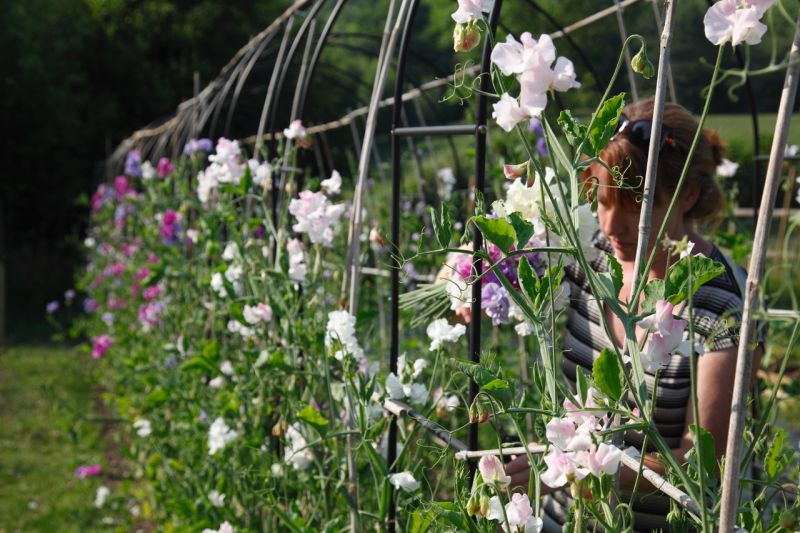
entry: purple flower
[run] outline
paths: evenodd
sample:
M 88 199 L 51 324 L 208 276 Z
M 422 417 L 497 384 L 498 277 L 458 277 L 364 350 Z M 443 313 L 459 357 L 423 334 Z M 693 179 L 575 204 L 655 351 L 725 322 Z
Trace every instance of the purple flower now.
M 200 139 L 192 139 L 187 142 L 184 148 L 184 155 L 190 156 L 198 151 L 209 152 L 213 151 L 213 144 L 211 140 L 206 138 Z
M 157 302 L 152 302 L 143 305 L 139 308 L 138 317 L 145 331 L 149 330 L 152 327 L 158 325 L 161 319 L 161 315 L 165 310 L 166 308 L 163 303 Z
M 128 152 L 125 163 L 125 174 L 132 177 L 141 177 L 142 173 L 141 166 L 141 154 L 138 149 L 134 149 Z
M 180 232 L 181 226 L 179 223 L 180 219 L 180 215 L 174 210 L 168 210 L 163 216 L 159 230 L 165 244 L 175 244 L 178 240 L 178 233 Z
M 99 475 L 101 472 L 101 467 L 98 463 L 93 465 L 81 465 L 75 469 L 75 476 L 80 479 L 82 479 Z
M 110 312 L 106 312 L 104 313 L 103 313 L 101 318 L 103 322 L 107 325 L 112 325 L 115 319 L 114 314 Z
M 97 310 L 98 306 L 97 302 L 91 298 L 87 298 L 83 303 L 84 312 L 91 313 Z
M 159 159 L 157 166 L 157 172 L 159 177 L 163 178 L 172 173 L 174 169 L 173 165 L 167 157 L 163 157 Z
M 492 320 L 493 325 L 505 324 L 510 322 L 508 315 L 509 305 L 505 289 L 496 283 L 486 283 L 482 289 L 481 306 Z
M 154 285 L 146 288 L 143 292 L 143 296 L 146 301 L 150 301 L 154 299 L 161 294 L 161 289 L 158 285 Z
M 72 301 L 75 297 L 76 295 L 76 291 L 72 289 L 68 289 L 70 290 L 65 291 L 64 296 L 66 302 L 68 303 Z
M 549 157 L 549 150 L 548 152 L 546 141 L 544 137 L 538 137 L 536 144 L 536 148 L 539 154 L 543 157 Z
M 59 302 L 57 301 L 52 301 L 46 304 L 46 311 L 48 314 L 52 314 L 56 312 L 59 308 Z
M 537 118 L 531 118 L 528 128 L 530 133 L 534 134 L 538 136 L 543 136 L 544 134 L 543 125 L 541 121 Z

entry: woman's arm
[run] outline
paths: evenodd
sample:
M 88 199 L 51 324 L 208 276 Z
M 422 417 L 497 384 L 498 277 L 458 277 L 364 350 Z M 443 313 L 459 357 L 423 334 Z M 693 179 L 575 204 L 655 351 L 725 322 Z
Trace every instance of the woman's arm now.
M 736 346 L 729 349 L 706 353 L 698 358 L 697 372 L 698 410 L 702 427 L 711 433 L 714 438 L 716 457 L 720 458 L 726 450 L 727 436 L 730 417 L 730 410 L 735 374 Z M 530 472 L 526 456 L 518 456 L 506 466 L 507 473 L 512 479 L 511 486 L 527 486 Z M 694 424 L 694 412 L 692 400 L 687 405 L 685 430 L 679 447 L 671 449 L 673 453 L 682 463 L 687 452 L 693 447 L 692 436 L 689 426 Z M 621 489 L 632 489 L 638 473 L 622 466 L 621 481 Z M 647 467 L 663 475 L 664 467 L 657 454 L 646 453 L 644 462 Z M 757 372 L 763 350 L 760 345 L 753 353 L 752 377 Z M 648 482 L 641 478 L 638 489 L 649 493 L 657 489 Z M 543 493 L 550 492 L 547 487 L 543 487 Z

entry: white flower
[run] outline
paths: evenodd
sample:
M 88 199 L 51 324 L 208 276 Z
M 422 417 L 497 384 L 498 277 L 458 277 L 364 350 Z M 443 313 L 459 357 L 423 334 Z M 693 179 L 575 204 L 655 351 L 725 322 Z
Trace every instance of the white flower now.
M 156 170 L 153 166 L 149 161 L 144 161 L 140 167 L 141 172 L 141 176 L 143 180 L 148 180 L 153 179 L 156 175 Z
M 695 245 L 695 243 L 691 241 L 687 241 L 687 244 L 685 248 L 680 253 L 680 258 L 684 258 L 690 256 L 693 249 Z
M 254 306 L 245 305 L 243 311 L 243 315 L 246 321 L 251 324 L 257 324 L 261 322 L 267 322 L 271 320 L 272 316 L 272 308 L 267 304 L 263 303 L 259 303 Z
M 450 299 L 450 309 L 454 311 L 464 308 L 470 307 L 471 297 L 468 284 L 461 277 L 457 272 L 452 272 L 450 278 L 446 283 L 445 289 Z
M 289 239 L 287 243 L 287 249 L 289 266 L 288 275 L 290 279 L 301 282 L 305 280 L 307 273 L 306 256 L 304 247 L 302 243 L 299 239 Z
M 391 399 L 400 400 L 405 398 L 405 393 L 402 382 L 400 380 L 394 373 L 388 373 L 385 384 L 386 390 L 389 395 Z
M 225 382 L 224 378 L 221 376 L 217 376 L 209 381 L 208 386 L 212 388 L 217 389 L 221 388 L 224 386 Z
M 237 434 L 235 431 L 228 427 L 224 419 L 219 416 L 212 424 L 209 429 L 208 438 L 209 455 L 213 455 L 227 446 L 231 442 L 237 438 Z
M 591 205 L 587 203 L 579 206 L 576 213 L 576 220 L 578 228 L 579 240 L 583 254 L 588 262 L 592 262 L 596 260 L 599 255 L 599 250 L 594 244 L 593 237 L 599 228 L 598 222 L 591 209 Z
M 737 163 L 727 159 L 723 158 L 721 163 L 716 167 L 716 174 L 721 177 L 733 177 L 737 173 L 739 165 Z
M 775 0 L 720 0 L 711 6 L 706 13 L 703 20 L 705 34 L 709 41 L 718 46 L 730 42 L 734 46 L 743 43 L 754 45 L 760 43 L 763 36 L 768 27 L 759 21 L 761 17 Z
M 97 488 L 94 504 L 96 508 L 102 508 L 105 504 L 106 501 L 111 492 L 109 488 L 103 485 L 102 485 Z
M 212 506 L 217 507 L 223 507 L 226 496 L 227 495 L 223 494 L 216 490 L 213 490 L 208 493 L 208 499 Z
M 239 248 L 236 242 L 228 242 L 223 252 L 222 257 L 225 261 L 230 262 L 240 258 L 240 253 Z
M 412 377 L 415 379 L 420 376 L 424 369 L 428 367 L 428 361 L 423 359 L 419 358 L 414 361 Z
M 268 362 L 270 355 L 268 351 L 266 350 L 262 350 L 259 354 L 259 355 L 256 361 L 254 362 L 254 366 L 256 369 L 259 368 Z
M 151 435 L 152 431 L 152 426 L 149 420 L 140 418 L 134 421 L 133 426 L 137 433 L 139 437 L 145 438 Z
M 186 235 L 189 240 L 194 244 L 195 244 L 199 241 L 200 232 L 196 229 L 191 228 L 186 231 Z
M 270 468 L 271 472 L 274 477 L 282 477 L 284 473 L 283 468 L 283 466 L 279 463 L 273 463 Z
M 270 164 L 267 162 L 263 162 L 259 163 L 256 159 L 251 159 L 247 162 L 253 179 L 253 183 L 265 190 L 270 190 L 272 187 L 272 170 Z
M 294 469 L 301 471 L 308 469 L 313 463 L 314 457 L 304 437 L 299 430 L 300 426 L 297 424 L 292 424 L 287 428 L 286 435 L 289 441 L 285 451 L 284 458 L 287 463 L 291 463 Z
M 434 321 L 428 325 L 426 332 L 431 341 L 429 350 L 434 351 L 441 347 L 444 342 L 455 342 L 466 333 L 466 327 L 462 324 L 450 325 L 446 319 L 442 318 Z
M 238 141 L 232 141 L 222 137 L 218 141 L 216 147 L 216 153 L 208 156 L 208 160 L 212 163 L 206 170 L 206 175 L 213 175 L 218 183 L 230 183 L 238 185 L 244 173 L 240 158 L 241 152 Z
M 562 56 L 557 59 L 553 69 L 553 77 L 551 82 L 552 88 L 558 91 L 563 92 L 573 88 L 579 88 L 581 84 L 576 81 L 576 73 L 572 61 Z
M 226 521 L 221 524 L 217 530 L 207 528 L 202 531 L 202 533 L 234 533 L 234 530 L 232 526 L 229 522 Z
M 219 297 L 224 298 L 227 296 L 227 290 L 226 292 L 222 273 L 217 272 L 212 275 L 210 285 L 211 289 L 218 294 Z
M 389 481 L 397 490 L 401 489 L 408 492 L 412 492 L 416 490 L 420 487 L 420 484 L 409 471 L 402 472 L 389 475 Z
M 93 248 L 96 244 L 96 242 L 94 238 L 90 237 L 86 237 L 84 241 L 84 246 L 88 248 Z
M 509 132 L 520 122 L 528 118 L 528 114 L 520 106 L 518 101 L 507 93 L 503 93 L 499 101 L 493 104 L 493 111 L 492 116 L 497 122 L 499 126 L 507 132 Z
M 234 368 L 230 360 L 226 360 L 221 363 L 220 368 L 221 373 L 228 376 L 232 376 L 236 373 L 235 372 Z
M 438 195 L 441 200 L 448 200 L 451 198 L 453 189 L 456 183 L 456 179 L 452 169 L 449 167 L 438 169 L 436 173 L 438 180 L 438 185 L 437 189 Z
M 426 403 L 428 396 L 427 387 L 421 383 L 412 383 L 403 386 L 405 395 L 408 397 L 410 402 L 417 405 L 422 405 Z
M 337 348 L 333 355 L 336 359 L 341 361 L 347 353 L 358 360 L 364 356 L 363 351 L 359 345 L 355 335 L 356 318 L 343 310 L 329 312 L 326 328 L 325 347 L 330 350 L 333 346 Z
M 243 273 L 243 269 L 241 265 L 233 264 L 229 265 L 225 272 L 225 278 L 233 284 L 234 284 L 240 280 Z
M 291 122 L 289 127 L 283 130 L 283 135 L 288 139 L 303 139 L 307 137 L 307 131 L 303 125 L 301 120 L 297 119 Z
M 784 151 L 784 157 L 793 157 L 797 156 L 799 149 L 800 151 L 800 146 L 796 145 L 789 145 L 787 144 Z
M 198 199 L 204 204 L 209 201 L 211 192 L 218 187 L 218 181 L 215 174 L 204 171 L 200 171 L 197 176 L 198 183 L 197 190 Z
M 342 179 L 340 174 L 337 170 L 333 170 L 330 178 L 323 180 L 320 184 L 323 191 L 330 196 L 341 194 Z
M 451 14 L 451 16 L 454 21 L 459 24 L 463 24 L 473 20 L 478 20 L 482 18 L 482 13 L 491 11 L 492 0 L 458 0 L 458 10 Z

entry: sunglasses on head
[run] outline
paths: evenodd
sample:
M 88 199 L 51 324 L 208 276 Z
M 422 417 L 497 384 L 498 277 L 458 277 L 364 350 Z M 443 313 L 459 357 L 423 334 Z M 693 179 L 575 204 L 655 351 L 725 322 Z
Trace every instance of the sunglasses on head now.
M 633 144 L 639 148 L 646 154 L 649 149 L 652 121 L 649 119 L 640 119 L 632 121 L 625 115 L 621 113 L 615 133 L 610 140 L 611 141 L 621 135 L 625 135 Z M 674 141 L 671 128 L 662 124 L 659 151 L 663 149 L 666 144 L 674 146 Z

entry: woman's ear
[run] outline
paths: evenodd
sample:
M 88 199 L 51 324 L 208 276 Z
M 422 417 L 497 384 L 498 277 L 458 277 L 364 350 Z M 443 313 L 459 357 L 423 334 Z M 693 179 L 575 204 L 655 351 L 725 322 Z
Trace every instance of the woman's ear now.
M 694 207 L 698 200 L 700 195 L 701 189 L 700 185 L 696 182 L 688 182 L 686 185 L 684 190 L 681 195 L 681 200 L 678 206 L 683 214 L 687 213 Z

